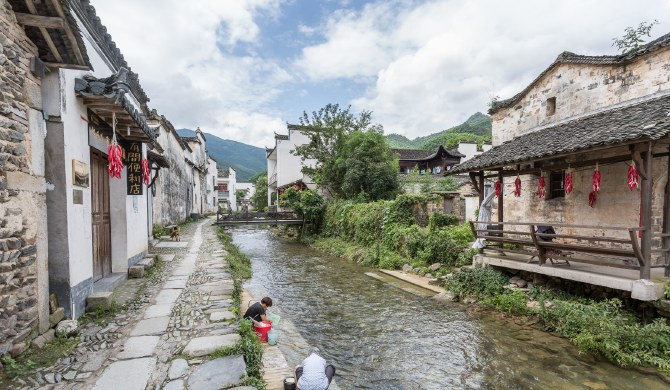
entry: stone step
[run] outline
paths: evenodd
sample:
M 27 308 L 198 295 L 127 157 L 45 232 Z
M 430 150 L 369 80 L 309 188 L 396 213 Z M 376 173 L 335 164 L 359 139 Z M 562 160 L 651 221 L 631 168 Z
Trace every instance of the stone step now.
M 137 266 L 133 266 L 129 267 L 128 272 L 128 278 L 133 279 L 144 278 L 145 268 L 143 265 L 135 265 Z
M 242 338 L 237 334 L 227 334 L 229 335 L 212 336 L 208 336 L 191 339 L 182 352 L 183 354 L 198 357 L 207 355 L 219 349 L 235 345 Z
M 137 262 L 136 266 L 142 266 L 146 269 L 145 270 L 150 268 L 154 266 L 155 262 L 154 258 L 151 258 L 147 257 Z
M 104 291 L 100 292 L 95 292 L 90 294 L 87 298 L 86 311 L 94 311 L 99 308 L 105 309 L 109 309 L 111 306 L 113 293 L 110 291 Z

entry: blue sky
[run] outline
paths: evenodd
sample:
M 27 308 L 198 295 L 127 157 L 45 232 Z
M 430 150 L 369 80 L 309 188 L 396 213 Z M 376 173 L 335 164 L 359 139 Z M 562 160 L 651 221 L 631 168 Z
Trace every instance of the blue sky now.
M 564 50 L 590 55 L 615 54 L 611 38 L 623 35 L 624 28 L 656 19 L 661 23 L 653 28 L 650 40 L 670 31 L 670 0 L 638 0 L 634 5 L 628 0 L 571 0 L 555 1 L 533 0 L 381 0 L 377 1 L 335 0 L 202 0 L 187 2 L 176 0 L 92 0 L 93 6 L 152 100 L 149 104 L 179 127 L 194 128 L 261 147 L 274 145 L 273 132 L 285 132 L 285 122 L 296 122 L 303 110 L 310 112 L 330 103 L 352 106 L 352 111 L 370 110 L 388 133 L 399 133 L 414 138 L 457 125 L 479 110 L 484 112 L 491 97 L 509 98 L 528 84 Z

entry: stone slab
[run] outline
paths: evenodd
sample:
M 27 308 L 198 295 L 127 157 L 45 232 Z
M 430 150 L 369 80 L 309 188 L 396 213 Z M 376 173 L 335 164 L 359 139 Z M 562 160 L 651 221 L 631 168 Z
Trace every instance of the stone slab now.
M 169 323 L 170 317 L 157 317 L 139 321 L 130 333 L 130 336 L 135 336 L 158 335 L 163 334 L 166 330 Z
M 109 357 L 111 351 L 107 350 L 101 350 L 89 356 L 87 360 L 80 370 L 84 372 L 89 372 L 98 370 Z
M 152 355 L 160 339 L 160 336 L 140 336 L 136 337 L 131 337 L 127 339 L 123 347 L 123 349 L 116 357 L 119 359 L 129 359 L 147 357 Z
M 175 257 L 175 255 L 173 254 L 164 254 L 160 256 L 160 259 L 164 262 L 170 262 L 174 261 Z
M 157 304 L 155 305 L 149 306 L 146 310 L 144 314 L 144 318 L 146 319 L 160 317 L 170 316 L 171 315 L 173 304 Z
M 87 302 L 86 309 L 88 311 L 95 311 L 99 307 L 104 309 L 108 309 L 111 305 L 113 292 L 109 291 L 104 291 L 102 292 L 96 292 L 92 293 L 87 297 L 86 302 Z
M 241 340 L 239 334 L 230 334 L 226 335 L 208 336 L 191 339 L 182 352 L 183 354 L 197 357 L 207 355 L 219 349 L 232 346 Z
M 131 279 L 137 279 L 142 278 L 144 277 L 145 269 L 143 266 L 137 265 L 136 266 L 132 266 L 128 268 L 128 277 Z
M 180 280 L 167 280 L 163 287 L 165 289 L 183 289 L 185 288 L 187 283 L 187 279 L 184 279 Z
M 191 389 L 206 390 L 216 390 L 237 385 L 246 377 L 246 366 L 242 355 L 236 355 L 234 356 L 229 356 L 209 361 L 194 369 L 188 380 L 188 387 Z
M 157 358 L 141 358 L 114 362 L 103 372 L 102 376 L 98 379 L 93 388 L 95 390 L 116 390 L 120 389 L 127 390 L 145 390 L 148 381 L 156 366 Z
M 155 247 L 160 248 L 185 248 L 189 246 L 188 242 L 181 241 L 177 242 L 163 241 L 156 245 Z
M 49 321 L 51 326 L 53 326 L 57 325 L 60 321 L 64 319 L 65 316 L 64 312 L 64 308 L 60 307 L 57 310 L 49 316 Z
M 152 258 L 148 258 L 148 257 L 138 261 L 137 265 L 139 266 L 143 266 L 146 269 L 148 269 L 154 266 L 155 262 L 156 261 Z
M 189 365 L 185 359 L 174 359 L 171 364 L 168 373 L 168 379 L 172 380 L 183 377 L 187 373 Z
M 236 319 L 236 315 L 229 311 L 216 311 L 218 312 L 211 313 L 210 316 L 210 321 L 214 322 L 225 321 L 231 321 L 235 319 Z
M 160 291 L 157 295 L 154 300 L 155 304 L 172 304 L 177 301 L 178 298 L 181 293 L 181 290 L 171 289 L 166 289 Z
M 186 388 L 183 380 L 179 379 L 180 380 L 174 380 L 166 384 L 162 389 L 163 390 L 185 390 Z
M 189 275 L 193 273 L 196 269 L 196 268 L 195 264 L 188 263 L 184 264 L 184 263 L 177 268 L 173 271 L 173 275 L 175 276 L 182 275 Z

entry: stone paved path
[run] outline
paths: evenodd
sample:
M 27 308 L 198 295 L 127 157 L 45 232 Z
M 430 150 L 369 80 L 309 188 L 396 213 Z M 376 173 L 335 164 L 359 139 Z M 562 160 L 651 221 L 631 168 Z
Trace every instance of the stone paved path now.
M 149 300 L 126 325 L 115 343 L 116 347 L 107 351 L 95 361 L 88 374 L 82 381 L 70 388 L 103 390 L 162 389 L 215 389 L 235 387 L 244 376 L 246 368 L 242 356 L 232 356 L 211 360 L 203 357 L 219 348 L 233 345 L 240 339 L 234 314 L 230 311 L 233 288 L 232 277 L 226 272 L 225 253 L 210 220 L 206 220 L 198 224 L 191 237 L 183 237 L 191 242 L 182 241 L 187 251 L 176 246 L 162 246 L 161 252 L 170 250 L 178 251 L 173 258 L 160 255 L 166 260 L 165 281 Z

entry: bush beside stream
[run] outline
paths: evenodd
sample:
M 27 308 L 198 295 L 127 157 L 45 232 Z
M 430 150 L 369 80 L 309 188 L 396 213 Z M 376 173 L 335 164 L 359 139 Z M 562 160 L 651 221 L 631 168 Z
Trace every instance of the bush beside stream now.
M 659 319 L 647 324 L 640 323 L 634 315 L 623 307 L 619 299 L 590 300 L 547 289 L 530 288 L 527 292 L 520 289 L 509 288 L 508 276 L 501 272 L 490 268 L 475 267 L 455 273 L 445 286 L 459 299 L 474 298 L 483 306 L 511 314 L 537 317 L 547 330 L 552 331 L 568 339 L 580 350 L 602 356 L 622 367 L 637 366 L 655 367 L 665 374 L 670 374 L 670 328 L 665 319 Z
M 426 226 L 422 226 L 417 217 L 417 210 L 425 214 L 426 205 L 430 197 L 425 195 L 406 194 L 398 196 L 395 201 L 381 201 L 362 203 L 351 201 L 336 201 L 327 205 L 321 225 L 321 233 L 314 242 L 315 247 L 333 254 L 349 258 L 370 266 L 393 269 L 399 268 L 406 264 L 423 269 L 434 263 L 439 263 L 448 268 L 470 264 L 474 253 L 468 249 L 469 243 L 474 239 L 468 224 L 458 225 L 458 217 L 451 215 L 434 214 L 430 217 Z

